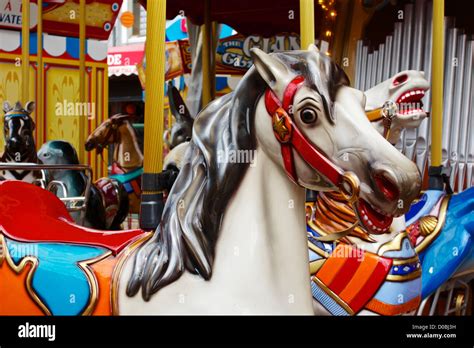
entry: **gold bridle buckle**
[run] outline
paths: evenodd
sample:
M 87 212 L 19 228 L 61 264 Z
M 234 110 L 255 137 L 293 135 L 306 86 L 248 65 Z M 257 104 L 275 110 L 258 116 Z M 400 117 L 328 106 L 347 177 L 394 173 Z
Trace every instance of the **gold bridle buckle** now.
M 352 204 L 357 202 L 359 198 L 360 188 L 360 182 L 357 176 L 352 172 L 345 172 L 342 177 L 342 180 L 339 188 L 345 200 Z

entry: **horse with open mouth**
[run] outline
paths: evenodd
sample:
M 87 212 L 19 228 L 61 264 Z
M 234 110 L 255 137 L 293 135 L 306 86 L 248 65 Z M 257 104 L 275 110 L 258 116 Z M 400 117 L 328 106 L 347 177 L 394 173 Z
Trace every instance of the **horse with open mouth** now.
M 339 191 L 351 201 L 361 223 L 375 233 L 384 233 L 390 226 L 394 217 L 405 213 L 419 193 L 421 181 L 417 167 L 393 147 L 371 126 L 364 112 L 365 97 L 362 92 L 349 87 L 347 77 L 339 67 L 313 47 L 308 51 L 293 51 L 268 55 L 257 49 L 251 50 L 255 67 L 250 69 L 233 93 L 216 100 L 207 106 L 195 120 L 193 138 L 181 171 L 166 203 L 162 222 L 152 238 L 142 246 L 134 257 L 126 260 L 119 281 L 118 306 L 120 314 L 163 313 L 298 313 L 313 314 L 309 278 L 306 236 L 300 232 L 305 228 L 305 188 L 320 191 Z M 253 159 L 254 165 L 241 161 L 217 159 L 222 152 L 233 155 L 244 154 Z M 135 295 L 141 289 L 143 299 Z

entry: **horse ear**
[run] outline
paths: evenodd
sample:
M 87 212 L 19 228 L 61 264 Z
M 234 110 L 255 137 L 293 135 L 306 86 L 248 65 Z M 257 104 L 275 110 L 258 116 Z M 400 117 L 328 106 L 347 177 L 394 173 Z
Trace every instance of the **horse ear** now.
M 259 74 L 276 95 L 282 100 L 285 88 L 291 81 L 291 77 L 288 69 L 281 61 L 257 48 L 252 48 L 250 51 L 254 65 Z
M 310 45 L 309 43 L 308 50 L 308 51 L 312 51 L 319 54 L 320 52 L 319 48 L 313 43 L 311 43 Z
M 27 102 L 25 106 L 25 110 L 30 114 L 35 110 L 35 103 L 34 101 L 31 101 Z
M 4 101 L 3 106 L 3 111 L 6 113 L 12 110 L 12 106 L 10 105 L 8 101 Z
M 183 123 L 188 122 L 193 123 L 194 120 L 191 115 L 178 89 L 171 84 L 171 81 L 168 85 L 168 96 L 170 108 L 171 112 L 176 119 L 178 123 Z

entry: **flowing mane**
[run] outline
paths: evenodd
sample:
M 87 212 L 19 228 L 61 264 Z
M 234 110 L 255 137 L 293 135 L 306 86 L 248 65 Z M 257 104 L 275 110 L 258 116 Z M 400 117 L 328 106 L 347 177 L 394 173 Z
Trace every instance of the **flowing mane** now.
M 152 294 L 178 279 L 185 270 L 201 276 L 205 279 L 211 279 L 215 248 L 224 214 L 229 202 L 246 172 L 250 163 L 230 163 L 231 161 L 219 161 L 218 153 L 225 152 L 251 151 L 256 149 L 256 138 L 254 128 L 254 120 L 257 103 L 267 86 L 253 66 L 243 78 L 234 92 L 212 102 L 199 114 L 194 123 L 193 134 L 182 169 L 170 193 L 164 209 L 163 218 L 161 223 L 151 240 L 141 247 L 135 257 L 133 272 L 127 288 L 127 296 L 134 296 L 142 286 L 143 299 L 149 300 Z M 324 104 L 326 115 L 335 123 L 333 104 L 338 86 L 348 85 L 348 79 L 342 70 L 327 57 L 319 53 L 304 51 L 294 51 L 273 54 L 296 74 L 305 76 L 306 84 L 320 94 Z

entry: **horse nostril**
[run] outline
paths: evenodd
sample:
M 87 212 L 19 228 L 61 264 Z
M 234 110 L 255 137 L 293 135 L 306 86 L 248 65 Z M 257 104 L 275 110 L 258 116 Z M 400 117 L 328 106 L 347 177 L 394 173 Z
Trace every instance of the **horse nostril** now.
M 385 173 L 381 172 L 383 173 L 375 174 L 374 178 L 376 185 L 380 191 L 385 197 L 386 199 L 390 201 L 394 201 L 398 199 L 400 195 L 400 190 L 399 192 L 398 186 L 394 180 Z

